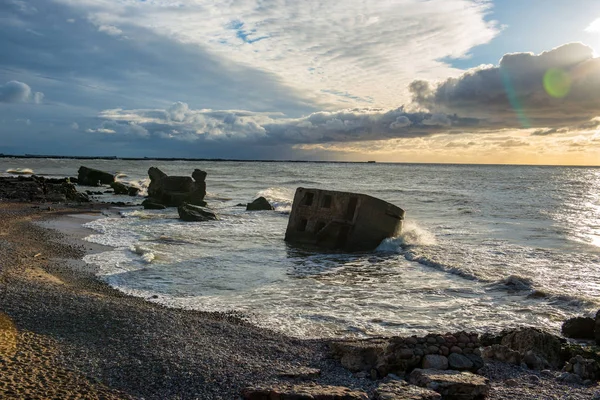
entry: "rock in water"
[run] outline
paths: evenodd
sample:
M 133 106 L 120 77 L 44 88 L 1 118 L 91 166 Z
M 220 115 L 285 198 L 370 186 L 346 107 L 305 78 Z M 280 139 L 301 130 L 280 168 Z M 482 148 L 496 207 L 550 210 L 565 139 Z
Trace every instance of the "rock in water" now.
M 592 318 L 586 317 L 577 317 L 566 320 L 563 324 L 561 331 L 564 336 L 569 338 L 582 339 L 594 339 L 595 337 L 594 333 L 596 321 Z
M 152 209 L 159 210 L 166 209 L 167 207 L 161 204 L 155 203 L 150 200 L 151 199 L 147 199 L 142 202 L 142 207 L 143 205 L 144 209 Z
M 185 203 L 178 207 L 178 212 L 180 217 L 183 221 L 194 222 L 199 222 L 213 220 L 218 220 L 216 214 L 210 210 L 206 208 Z
M 128 187 L 120 182 L 112 182 L 110 185 L 110 187 L 114 190 L 114 194 L 119 195 L 127 195 L 128 193 Z
M 274 210 L 273 206 L 263 197 L 259 197 L 252 202 L 248 204 L 247 203 L 246 210 L 249 211 L 253 211 L 270 210 Z
M 193 173 L 194 178 L 187 176 L 168 176 L 163 172 L 157 168 L 151 167 L 148 172 L 151 182 L 148 188 L 148 197 L 155 203 L 162 204 L 168 207 L 177 207 L 185 203 L 201 206 L 205 206 L 204 198 L 206 194 L 206 184 L 204 179 L 206 178 L 206 172 L 196 169 Z
M 481 376 L 467 372 L 430 370 L 416 369 L 409 375 L 409 382 L 415 385 L 433 390 L 441 394 L 443 399 L 452 400 L 470 400 L 483 399 L 488 395 L 490 388 L 489 380 Z
M 99 184 L 104 184 L 109 185 L 115 181 L 115 177 L 114 174 L 99 170 L 82 166 L 79 167 L 78 174 L 78 184 L 82 185 L 91 186 L 99 186 Z
M 353 390 L 349 388 L 338 386 L 323 386 L 309 383 L 305 384 L 292 385 L 286 384 L 267 387 L 249 387 L 242 390 L 241 397 L 245 400 L 268 400 L 272 399 L 281 400 L 368 400 L 369 398 L 366 393 L 360 390 Z
M 406 381 L 395 380 L 387 383 L 380 384 L 375 391 L 374 400 L 440 400 L 442 395 L 432 390 L 408 384 Z

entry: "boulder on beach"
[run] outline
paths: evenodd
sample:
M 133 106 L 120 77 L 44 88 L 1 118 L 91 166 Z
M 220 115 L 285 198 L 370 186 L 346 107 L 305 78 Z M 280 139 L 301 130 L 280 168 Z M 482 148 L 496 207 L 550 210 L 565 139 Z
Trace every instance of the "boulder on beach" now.
M 200 222 L 214 220 L 218 220 L 216 214 L 212 211 L 210 209 L 185 203 L 178 207 L 178 213 L 180 217 L 183 221 L 194 222 Z
M 532 355 L 538 356 L 546 367 L 558 368 L 561 364 L 561 338 L 537 328 L 522 328 L 511 331 L 502 338 L 501 344 L 513 350 L 517 351 L 522 355 L 529 353 L 529 358 L 533 360 Z M 541 365 L 536 361 L 536 366 Z
M 206 185 L 205 180 L 206 176 L 206 172 L 197 169 L 193 171 L 192 176 L 169 176 L 156 167 L 151 167 L 148 172 L 151 182 L 148 188 L 148 197 L 155 203 L 164 205 L 168 207 L 178 207 L 185 203 L 200 206 L 206 206 L 204 199 L 206 192 Z
M 596 322 L 594 318 L 586 317 L 576 317 L 566 320 L 563 324 L 561 330 L 562 333 L 565 337 L 577 339 L 595 339 L 595 326 Z
M 80 166 L 78 173 L 78 184 L 88 186 L 98 186 L 102 184 L 109 185 L 115 181 L 115 175 L 110 173 L 96 169 L 90 168 L 84 166 Z
M 599 310 L 596 315 L 595 320 L 595 339 L 597 344 L 600 345 L 600 310 Z
M 432 390 L 412 385 L 405 381 L 399 380 L 392 380 L 392 381 L 379 384 L 374 393 L 374 400 L 441 400 L 442 398 L 440 394 Z
M 261 196 L 252 202 L 248 204 L 247 203 L 246 210 L 249 211 L 257 211 L 270 210 L 274 210 L 273 206 L 269 203 L 267 199 Z

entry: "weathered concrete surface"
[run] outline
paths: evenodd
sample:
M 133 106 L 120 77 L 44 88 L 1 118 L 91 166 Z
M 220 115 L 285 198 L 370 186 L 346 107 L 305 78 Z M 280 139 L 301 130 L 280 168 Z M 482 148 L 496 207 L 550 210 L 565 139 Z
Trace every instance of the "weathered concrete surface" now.
M 186 176 L 169 176 L 157 168 L 151 167 L 148 172 L 151 182 L 148 189 L 148 195 L 152 203 L 161 204 L 170 207 L 178 207 L 184 203 L 200 206 L 205 206 L 206 185 L 205 180 L 206 176 L 206 172 L 197 169 L 193 171 L 192 177 Z
M 409 384 L 405 381 L 394 380 L 389 382 L 380 384 L 375 391 L 373 400 L 438 400 L 442 399 L 440 394 L 432 390 Z
M 370 400 L 365 392 L 360 390 L 353 390 L 346 387 L 336 386 L 323 386 L 315 384 L 308 384 L 288 385 L 284 384 L 270 387 L 251 387 L 243 389 L 241 394 L 243 400 Z
M 485 399 L 490 391 L 490 384 L 487 378 L 467 372 L 430 370 L 415 369 L 409 376 L 409 383 L 433 390 L 441 394 L 444 400 L 468 400 Z
M 397 206 L 376 198 L 362 194 L 314 189 L 297 188 L 285 236 L 285 240 L 292 243 L 312 245 L 330 249 L 338 249 L 349 251 L 371 250 L 377 247 L 385 238 L 397 236 L 401 230 L 405 212 Z

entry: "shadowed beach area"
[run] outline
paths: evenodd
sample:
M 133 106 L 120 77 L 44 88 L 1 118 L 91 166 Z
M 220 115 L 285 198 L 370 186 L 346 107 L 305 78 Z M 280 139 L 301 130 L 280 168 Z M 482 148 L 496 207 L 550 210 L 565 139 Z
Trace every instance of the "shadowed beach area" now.
M 101 251 L 103 247 L 79 239 L 88 233 L 81 223 L 97 216 L 107 205 L 99 204 L 77 207 L 38 205 L 27 203 L 0 203 L 0 399 L 238 399 L 243 387 L 296 381 L 289 379 L 300 366 L 320 369 L 320 375 L 309 379 L 321 385 L 337 385 L 363 391 L 371 397 L 381 379 L 372 380 L 367 374 L 350 372 L 329 356 L 328 341 L 295 339 L 252 326 L 233 314 L 209 313 L 169 308 L 118 292 L 96 278 L 90 268 L 80 258 L 87 253 Z M 558 382 L 555 376 L 546 376 L 538 372 L 487 360 L 482 372 L 492 382 L 488 399 L 590 399 L 597 392 L 596 388 Z

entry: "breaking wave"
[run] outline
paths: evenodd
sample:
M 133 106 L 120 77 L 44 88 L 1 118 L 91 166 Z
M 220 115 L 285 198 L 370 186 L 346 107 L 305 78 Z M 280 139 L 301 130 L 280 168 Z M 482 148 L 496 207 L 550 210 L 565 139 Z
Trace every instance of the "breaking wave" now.
M 272 205 L 276 211 L 287 213 L 291 212 L 292 203 L 295 191 L 293 189 L 282 187 L 271 187 L 258 192 L 255 197 L 265 197 Z
M 17 168 L 13 169 L 8 169 L 7 168 L 6 173 L 18 175 L 30 175 L 34 174 L 34 171 L 32 169 L 26 168 L 20 169 L 22 168 Z

